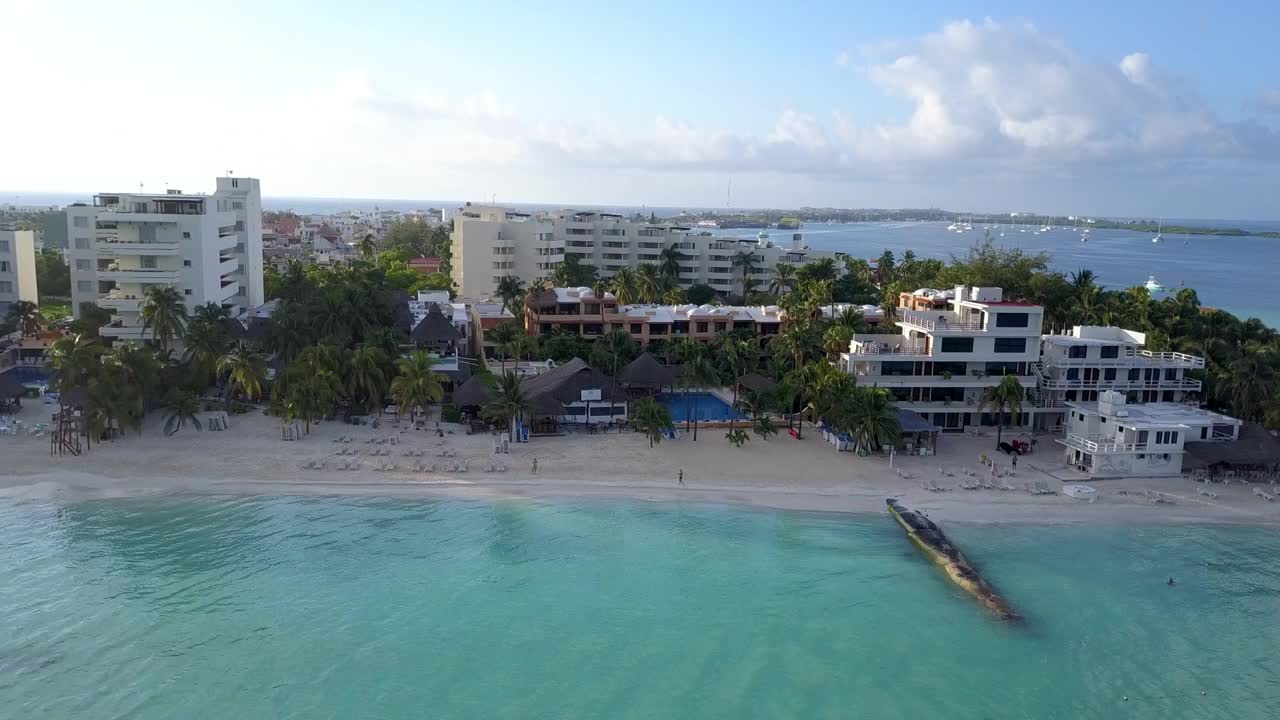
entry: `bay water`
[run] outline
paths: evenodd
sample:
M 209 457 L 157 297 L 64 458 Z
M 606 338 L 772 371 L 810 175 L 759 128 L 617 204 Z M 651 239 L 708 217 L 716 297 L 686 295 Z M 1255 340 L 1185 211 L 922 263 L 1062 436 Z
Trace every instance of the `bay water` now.
M 0 500 L 0 718 L 864 718 L 1264 718 L 1280 716 L 1280 539 L 1273 529 L 1227 526 L 944 525 L 951 536 L 1028 620 L 1024 625 L 1001 624 L 944 580 L 887 516 L 798 513 L 725 506 L 608 501 L 484 502 L 356 497 L 172 497 L 70 502 Z

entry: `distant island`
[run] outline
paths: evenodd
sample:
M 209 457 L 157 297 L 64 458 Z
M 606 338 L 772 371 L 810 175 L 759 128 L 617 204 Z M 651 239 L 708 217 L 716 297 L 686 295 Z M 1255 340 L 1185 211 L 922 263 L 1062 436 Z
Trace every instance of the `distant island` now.
M 1227 236 L 1280 238 L 1280 231 L 1253 231 L 1231 227 L 1216 228 L 1161 224 L 1153 220 L 1120 220 L 1088 218 L 1072 216 L 1056 216 L 965 213 L 938 209 L 845 209 L 804 207 L 796 210 L 769 209 L 728 212 L 705 211 L 687 212 L 664 219 L 669 222 L 707 227 L 712 224 L 721 229 L 760 228 L 797 229 L 801 223 L 912 222 L 966 222 L 987 225 L 1051 225 L 1061 227 L 1083 227 L 1176 235 Z

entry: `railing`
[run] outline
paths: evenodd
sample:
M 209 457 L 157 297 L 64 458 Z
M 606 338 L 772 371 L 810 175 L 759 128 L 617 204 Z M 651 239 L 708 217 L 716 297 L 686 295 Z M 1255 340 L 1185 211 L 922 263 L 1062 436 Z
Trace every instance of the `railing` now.
M 926 344 L 902 340 L 901 336 L 883 335 L 884 340 L 873 337 L 851 341 L 849 355 L 888 355 L 929 356 Z
M 1149 443 L 1132 443 L 1098 442 L 1102 438 L 1094 439 L 1076 434 L 1068 434 L 1061 441 L 1070 446 L 1092 453 L 1132 453 L 1148 451 Z
M 1095 390 L 1113 389 L 1118 390 L 1168 390 L 1199 391 L 1202 387 L 1202 382 L 1194 379 L 1162 380 L 1155 381 L 1119 379 L 1086 381 L 1080 380 L 1050 379 L 1040 376 L 1040 384 L 1043 388 L 1051 390 L 1070 390 L 1074 389 Z
M 985 331 L 984 323 L 978 321 L 965 321 L 953 313 L 927 312 L 908 310 L 901 310 L 899 315 L 902 322 L 918 326 L 930 331 Z
M 1050 355 L 1045 357 L 1044 364 L 1048 366 L 1061 367 L 1126 367 L 1135 365 L 1146 366 L 1177 366 L 1189 369 L 1201 369 L 1205 367 L 1205 361 L 1203 357 L 1177 352 L 1155 352 L 1130 348 L 1124 349 L 1118 358 L 1069 358 Z

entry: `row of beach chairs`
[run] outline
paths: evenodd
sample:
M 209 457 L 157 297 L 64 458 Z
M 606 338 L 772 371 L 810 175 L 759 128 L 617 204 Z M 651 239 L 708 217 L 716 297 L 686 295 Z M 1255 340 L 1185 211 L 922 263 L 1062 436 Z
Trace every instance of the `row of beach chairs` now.
M 1037 481 L 1024 483 L 1024 488 L 1029 494 L 1036 495 L 1058 495 L 1057 491 L 1051 488 L 1043 481 Z

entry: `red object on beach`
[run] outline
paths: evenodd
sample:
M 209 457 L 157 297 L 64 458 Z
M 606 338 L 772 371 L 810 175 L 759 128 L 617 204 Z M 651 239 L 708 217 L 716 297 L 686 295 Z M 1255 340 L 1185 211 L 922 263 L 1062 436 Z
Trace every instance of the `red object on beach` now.
M 798 431 L 794 428 L 788 428 L 788 431 L 791 436 L 797 439 L 799 439 L 799 435 Z

